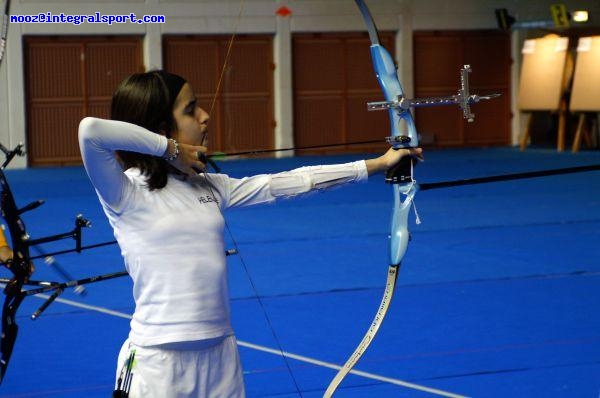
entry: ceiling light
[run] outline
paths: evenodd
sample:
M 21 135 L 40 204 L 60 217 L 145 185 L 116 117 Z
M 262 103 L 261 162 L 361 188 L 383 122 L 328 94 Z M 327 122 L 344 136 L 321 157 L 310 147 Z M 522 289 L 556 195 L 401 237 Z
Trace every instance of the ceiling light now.
M 572 15 L 572 18 L 574 22 L 587 22 L 588 20 L 588 12 L 586 11 L 580 10 L 578 11 L 574 11 Z

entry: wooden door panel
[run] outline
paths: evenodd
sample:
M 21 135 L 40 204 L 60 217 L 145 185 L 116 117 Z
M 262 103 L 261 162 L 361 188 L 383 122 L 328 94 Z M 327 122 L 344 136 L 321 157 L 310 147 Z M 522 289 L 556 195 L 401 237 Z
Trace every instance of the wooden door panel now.
M 265 35 L 238 35 L 235 40 L 225 67 L 225 61 L 231 36 L 191 36 L 169 35 L 164 37 L 163 53 L 165 69 L 185 77 L 192 86 L 202 107 L 211 114 L 210 132 L 208 137 L 212 151 L 232 152 L 274 148 L 273 71 L 272 37 Z M 221 86 L 217 87 L 222 74 Z M 219 93 L 214 102 L 217 89 Z
M 90 42 L 86 43 L 86 49 L 85 53 L 88 78 L 88 83 L 87 87 L 89 97 L 95 99 L 101 97 L 110 99 L 121 81 L 134 72 L 143 72 L 143 67 L 140 62 L 139 45 L 139 41 L 129 41 L 125 42 L 119 41 L 108 40 L 103 42 Z
M 435 36 L 431 37 L 425 37 L 416 41 L 414 49 L 415 57 L 414 72 L 415 90 L 416 96 L 422 96 L 422 90 L 435 90 L 441 93 L 447 93 L 449 90 L 454 91 L 458 86 L 458 70 L 463 66 L 463 59 L 460 39 L 455 37 L 442 37 Z
M 314 149 L 300 153 L 333 153 L 351 150 L 355 151 L 378 150 L 385 147 L 385 137 L 389 135 L 390 130 L 387 112 L 367 112 L 366 102 L 385 100 L 374 74 L 369 49 L 370 41 L 366 33 L 328 33 L 326 34 L 296 34 L 293 38 L 294 122 L 294 138 L 296 146 L 323 145 L 372 140 L 380 140 L 380 144 L 356 146 L 343 145 L 334 148 Z M 393 49 L 394 34 L 385 31 L 381 36 L 381 42 L 387 49 Z
M 423 136 L 432 137 L 436 145 L 441 146 L 460 146 L 464 144 L 463 120 L 457 113 L 462 113 L 457 108 L 451 107 L 428 107 L 424 108 L 419 108 L 415 113 L 415 122 L 419 134 Z
M 455 95 L 460 87 L 460 68 L 464 65 L 470 65 L 472 72 L 469 76 L 471 94 L 501 93 L 502 97 L 497 99 L 472 105 L 472 112 L 476 114 L 474 123 L 468 123 L 462 116 L 462 111 L 451 107 L 419 108 L 415 112 L 417 130 L 422 134 L 433 134 L 436 146 L 473 146 L 510 145 L 510 37 L 505 33 L 493 31 L 436 31 L 434 32 L 415 32 L 414 39 L 415 96 L 419 97 Z
M 335 143 L 344 142 L 343 128 L 344 112 L 344 100 L 341 93 L 337 95 L 333 94 L 313 96 L 308 95 L 296 96 L 294 108 L 295 117 L 294 122 L 295 140 L 294 144 L 299 147 L 319 145 L 325 145 Z
M 26 107 L 27 111 L 27 139 L 28 161 L 31 166 L 77 164 L 81 164 L 77 135 L 78 124 L 84 116 L 94 116 L 108 118 L 111 97 L 121 80 L 128 75 L 141 70 L 141 38 L 115 37 L 31 36 L 25 38 Z

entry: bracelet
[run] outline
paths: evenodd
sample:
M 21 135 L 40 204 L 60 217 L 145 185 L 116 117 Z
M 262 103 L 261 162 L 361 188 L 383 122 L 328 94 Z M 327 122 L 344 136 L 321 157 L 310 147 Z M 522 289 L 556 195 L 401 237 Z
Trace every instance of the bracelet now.
M 173 161 L 178 158 L 179 154 L 180 154 L 179 147 L 179 146 L 176 140 L 172 139 L 168 139 L 168 141 L 172 142 L 174 148 L 174 152 L 171 154 L 167 154 L 162 157 L 167 161 Z M 168 151 L 168 147 L 167 145 L 167 149 Z

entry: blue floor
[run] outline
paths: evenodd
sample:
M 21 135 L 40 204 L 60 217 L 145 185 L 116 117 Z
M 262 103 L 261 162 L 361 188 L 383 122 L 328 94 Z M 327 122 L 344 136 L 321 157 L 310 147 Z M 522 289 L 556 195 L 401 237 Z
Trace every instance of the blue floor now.
M 584 173 L 421 192 L 417 194 L 416 204 L 422 223 L 416 226 L 411 213 L 412 242 L 403 263 L 394 300 L 378 336 L 356 368 L 365 374 L 348 376 L 338 391 L 338 397 L 598 397 L 600 388 L 600 172 Z M 372 177 L 368 182 L 269 206 L 231 210 L 225 215 L 242 255 L 229 257 L 233 320 L 240 347 L 249 397 L 299 397 L 320 397 L 336 372 L 326 366 L 342 364 L 362 338 L 381 299 L 387 270 L 387 238 L 392 197 L 381 176 Z M 85 298 L 68 291 L 37 321 L 28 318 L 43 301 L 30 296 L 19 309 L 19 336 L 6 377 L 0 389 L 0 397 L 109 397 L 112 387 L 116 355 L 128 332 L 128 317 L 133 311 L 130 280 L 124 278 L 90 285 Z M 12 170 L 6 172 L 19 205 L 45 198 L 45 205 L 23 216 L 33 238 L 71 230 L 75 215 L 81 213 L 94 224 L 83 233 L 85 245 L 114 239 L 82 167 Z M 600 152 L 558 153 L 548 150 L 519 151 L 511 148 L 427 151 L 425 162 L 414 171 L 420 183 L 600 163 Z M 308 164 L 343 162 L 361 158 L 357 155 L 221 161 L 223 171 L 233 176 L 280 171 Z M 57 258 L 76 278 L 123 269 L 118 248 L 113 246 Z M 265 309 L 284 351 L 298 356 L 288 360 L 295 382 L 281 357 L 277 344 L 264 315 Z M 36 279 L 58 279 L 46 264 L 37 261 Z M 69 247 L 70 241 L 44 246 L 46 250 Z M 264 309 L 258 302 L 250 278 L 263 301 Z

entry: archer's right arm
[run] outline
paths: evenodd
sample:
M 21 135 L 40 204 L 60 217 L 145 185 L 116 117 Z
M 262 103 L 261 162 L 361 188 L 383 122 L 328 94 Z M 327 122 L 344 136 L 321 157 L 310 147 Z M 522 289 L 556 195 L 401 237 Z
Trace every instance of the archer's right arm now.
M 80 122 L 79 129 L 79 144 L 85 168 L 90 179 L 96 190 L 106 204 L 113 208 L 117 208 L 129 183 L 117 158 L 115 151 L 120 150 L 135 152 L 162 157 L 167 148 L 167 139 L 144 128 L 133 124 L 124 122 L 87 117 Z

